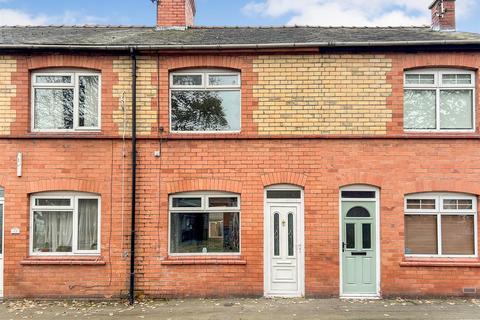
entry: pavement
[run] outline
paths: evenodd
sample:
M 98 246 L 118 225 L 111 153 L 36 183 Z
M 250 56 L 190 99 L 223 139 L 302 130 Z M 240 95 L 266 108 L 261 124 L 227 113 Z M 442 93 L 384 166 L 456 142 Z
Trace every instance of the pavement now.
M 189 300 L 151 300 L 139 302 L 132 306 L 125 302 L 119 301 L 100 302 L 96 301 L 32 301 L 28 300 L 6 301 L 0 304 L 0 320 L 33 319 L 47 320 L 54 319 L 122 319 L 201 320 L 206 319 L 210 320 L 251 319 L 255 320 L 272 319 L 276 320 L 289 319 L 314 319 L 318 320 L 357 319 L 480 319 L 480 299 L 443 299 L 421 300 L 405 299 L 383 300 L 350 300 L 328 299 L 193 299 Z

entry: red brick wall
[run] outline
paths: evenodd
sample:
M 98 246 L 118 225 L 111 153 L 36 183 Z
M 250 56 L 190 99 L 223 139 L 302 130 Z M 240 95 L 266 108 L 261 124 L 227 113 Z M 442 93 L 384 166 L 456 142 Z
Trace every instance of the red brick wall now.
M 179 140 L 163 142 L 161 159 L 153 157 L 153 151 L 160 149 L 158 142 L 142 143 L 141 148 L 139 188 L 145 194 L 155 194 L 154 198 L 141 196 L 140 205 L 142 212 L 139 217 L 139 289 L 149 295 L 162 296 L 204 296 L 263 295 L 263 186 L 275 183 L 290 183 L 302 185 L 305 189 L 306 257 L 306 295 L 311 296 L 339 295 L 339 255 L 338 188 L 351 184 L 369 184 L 381 187 L 381 238 L 382 294 L 387 295 L 460 295 L 463 287 L 480 287 L 480 268 L 452 267 L 402 267 L 404 247 L 404 226 L 403 203 L 404 195 L 412 192 L 447 191 L 480 194 L 480 188 L 476 182 L 480 176 L 480 170 L 475 161 L 478 145 L 477 141 L 435 140 L 320 140 L 186 141 Z M 242 252 L 239 258 L 224 257 L 226 261 L 218 261 L 219 258 L 199 258 L 194 266 L 191 258 L 168 258 L 168 193 L 200 190 L 217 190 L 241 193 L 241 244 Z M 452 153 L 456 158 L 455 164 L 451 161 Z
M 0 173 L 0 183 L 5 189 L 5 275 L 4 280 L 6 297 L 42 297 L 75 296 L 118 297 L 127 291 L 128 260 L 122 257 L 123 252 L 129 250 L 128 243 L 130 219 L 129 205 L 130 201 L 130 179 L 127 171 L 131 167 L 127 157 L 125 164 L 125 196 L 124 209 L 122 215 L 122 141 L 68 140 L 0 140 L 0 162 L 3 168 Z M 95 193 L 100 195 L 102 200 L 101 225 L 101 256 L 90 260 L 86 265 L 67 265 L 78 263 L 77 258 L 53 259 L 54 263 L 41 264 L 43 260 L 29 257 L 29 224 L 30 218 L 29 197 L 32 193 L 50 191 L 74 191 Z M 23 152 L 23 177 L 16 177 L 16 152 Z M 11 228 L 20 228 L 20 235 L 14 235 L 10 233 Z M 61 259 L 66 265 L 59 265 Z
M 155 97 L 148 97 L 146 105 L 153 101 L 151 111 L 159 110 L 158 120 L 150 136 L 144 136 L 139 143 L 137 283 L 140 291 L 156 296 L 259 295 L 263 294 L 263 189 L 265 185 L 280 183 L 298 184 L 305 188 L 306 248 L 306 293 L 310 296 L 337 295 L 339 283 L 338 256 L 338 191 L 341 186 L 357 183 L 373 184 L 381 188 L 382 240 L 382 290 L 385 295 L 459 295 L 463 287 L 480 287 L 480 268 L 466 267 L 401 267 L 403 259 L 403 196 L 407 193 L 427 191 L 453 191 L 480 194 L 478 159 L 478 132 L 459 139 L 433 139 L 431 134 L 420 140 L 416 134 L 403 135 L 403 69 L 421 67 L 462 67 L 476 70 L 480 63 L 477 53 L 425 54 L 386 54 L 392 61 L 392 69 L 386 79 L 392 86 L 392 94 L 387 103 L 394 114 L 387 135 L 373 139 L 342 139 L 338 136 L 319 135 L 293 139 L 260 138 L 251 114 L 259 106 L 252 93 L 258 76 L 252 71 L 253 53 L 228 54 L 159 56 L 159 71 L 143 78 L 158 87 L 158 105 Z M 18 70 L 14 78 L 18 93 L 12 102 L 17 114 L 11 133 L 16 136 L 30 137 L 29 69 L 50 67 L 84 67 L 102 70 L 102 132 L 89 139 L 68 139 L 77 135 L 64 135 L 65 139 L 51 140 L 37 134 L 36 139 L 14 140 L 4 136 L 0 141 L 0 185 L 5 187 L 5 293 L 7 297 L 40 296 L 92 296 L 109 297 L 124 294 L 128 288 L 128 260 L 121 255 L 129 249 L 129 174 L 129 152 L 122 172 L 122 145 L 119 136 L 118 122 L 114 122 L 113 110 L 118 110 L 119 100 L 112 92 L 120 80 L 112 65 L 119 57 L 106 55 L 95 56 L 76 53 L 71 55 L 18 55 Z M 102 197 L 102 252 L 100 265 L 31 265 L 28 258 L 29 220 L 28 196 L 31 192 L 69 190 L 99 193 Z M 167 255 L 168 201 L 169 192 L 212 190 L 238 192 L 242 197 L 242 253 L 240 258 L 225 258 L 221 261 L 183 259 L 182 265 Z M 218 67 L 242 70 L 242 134 L 221 136 L 213 140 L 211 135 L 181 136 L 168 134 L 168 72 L 185 67 Z M 24 152 L 24 176 L 16 177 L 15 159 L 17 152 Z M 161 143 L 154 131 L 161 126 L 167 130 Z M 21 235 L 10 235 L 10 229 L 20 226 Z M 122 180 L 126 188 L 122 215 Z M 152 153 L 162 149 L 162 158 L 155 158 Z

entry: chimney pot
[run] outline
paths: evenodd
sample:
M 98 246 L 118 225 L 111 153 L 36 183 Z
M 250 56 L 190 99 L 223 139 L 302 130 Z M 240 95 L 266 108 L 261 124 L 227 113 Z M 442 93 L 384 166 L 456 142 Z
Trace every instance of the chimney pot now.
M 157 0 L 157 28 L 166 29 L 184 29 L 194 25 L 194 20 L 196 12 L 195 0 Z
M 429 8 L 431 10 L 432 20 L 432 29 L 436 31 L 456 31 L 456 23 L 455 0 L 434 0 Z

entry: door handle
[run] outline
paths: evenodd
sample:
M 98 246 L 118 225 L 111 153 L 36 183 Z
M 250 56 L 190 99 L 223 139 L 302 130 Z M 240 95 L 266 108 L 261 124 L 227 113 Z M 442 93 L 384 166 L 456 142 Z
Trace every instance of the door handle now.
M 346 248 L 345 242 L 342 242 L 342 252 L 345 252 L 345 246 Z

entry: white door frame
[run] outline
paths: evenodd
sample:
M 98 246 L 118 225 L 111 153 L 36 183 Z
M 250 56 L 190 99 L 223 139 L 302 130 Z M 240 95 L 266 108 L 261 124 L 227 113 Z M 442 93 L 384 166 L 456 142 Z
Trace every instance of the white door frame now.
M 381 298 L 381 264 L 380 257 L 381 259 L 380 226 L 380 189 L 377 187 L 359 184 L 360 185 L 351 185 L 340 188 L 339 193 L 339 292 L 340 298 Z M 343 256 L 342 245 L 343 237 L 342 239 L 343 227 L 342 201 L 356 201 L 360 202 L 363 201 L 376 202 L 375 226 L 376 238 L 376 294 L 355 294 L 351 295 L 343 293 Z M 361 199 L 355 198 L 351 199 L 347 198 L 343 199 L 341 195 L 342 191 L 375 191 L 375 199 Z
M 264 297 L 301 297 L 305 296 L 305 233 L 304 210 L 304 190 L 300 186 L 285 184 L 278 184 L 264 188 L 264 271 Z M 299 209 L 297 220 L 297 235 L 298 243 L 297 243 L 298 283 L 299 293 L 291 294 L 272 294 L 270 291 L 271 266 L 270 251 L 270 223 L 265 223 L 270 220 L 270 211 L 269 209 L 271 204 L 298 205 Z M 272 190 L 293 190 L 301 192 L 301 199 L 267 199 L 267 192 Z M 300 253 L 298 251 L 300 247 Z

